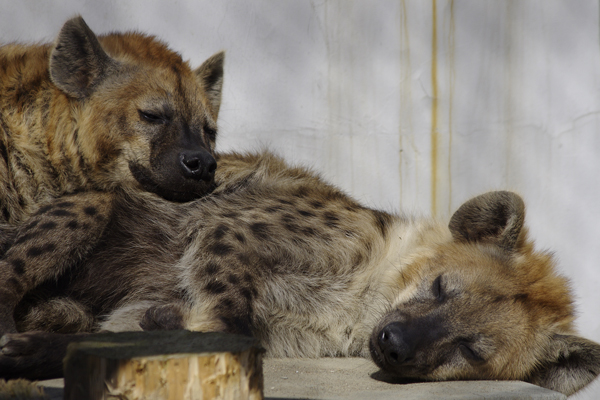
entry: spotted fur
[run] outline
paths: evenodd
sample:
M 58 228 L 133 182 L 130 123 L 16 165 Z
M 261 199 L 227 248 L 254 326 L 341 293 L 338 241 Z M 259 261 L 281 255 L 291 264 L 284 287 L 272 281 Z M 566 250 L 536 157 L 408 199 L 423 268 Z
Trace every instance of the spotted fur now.
M 149 192 L 171 201 L 187 201 L 203 196 L 214 188 L 216 121 L 220 106 L 224 53 L 217 53 L 194 71 L 181 56 L 153 37 L 137 33 L 116 33 L 97 37 L 80 17 L 66 21 L 54 43 L 37 45 L 8 44 L 0 47 L 0 333 L 14 331 L 13 309 L 24 293 L 40 281 L 63 273 L 68 266 L 79 261 L 96 243 L 113 213 L 114 196 L 117 191 Z M 59 237 L 53 233 L 59 227 L 61 231 Z M 77 192 L 84 195 L 67 198 Z
M 217 189 L 209 196 L 188 204 L 168 203 L 158 199 L 120 198 L 116 213 L 99 246 L 75 274 L 66 275 L 31 292 L 20 306 L 19 327 L 21 331 L 67 331 L 39 314 L 50 298 L 70 310 L 79 302 L 77 314 L 89 309 L 77 330 L 89 332 L 89 318 L 95 320 L 95 330 L 178 329 L 234 332 L 256 336 L 271 357 L 362 356 L 372 358 L 385 372 L 399 377 L 430 380 L 465 379 L 521 379 L 571 395 L 600 374 L 600 345 L 575 335 L 573 300 L 567 280 L 556 273 L 552 254 L 535 250 L 524 226 L 524 205 L 521 197 L 509 192 L 489 192 L 463 203 L 447 224 L 428 218 L 394 215 L 362 206 L 306 169 L 290 167 L 270 153 L 247 155 L 231 154 L 218 156 Z M 13 356 L 0 356 L 0 375 L 43 375 L 47 353 L 46 339 L 57 340 L 54 333 L 27 333 L 5 336 L 3 352 Z M 63 344 L 82 336 L 64 336 Z

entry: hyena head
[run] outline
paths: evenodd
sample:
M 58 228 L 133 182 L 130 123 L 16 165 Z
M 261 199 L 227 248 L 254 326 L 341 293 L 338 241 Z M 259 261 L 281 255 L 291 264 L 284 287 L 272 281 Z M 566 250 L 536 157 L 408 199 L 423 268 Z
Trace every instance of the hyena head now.
M 510 192 L 491 192 L 472 199 L 461 206 L 451 219 L 449 226 L 452 239 L 420 253 L 410 264 L 401 279 L 410 282 L 411 294 L 396 300 L 390 312 L 375 327 L 370 340 L 370 350 L 375 363 L 385 371 L 401 377 L 431 380 L 466 379 L 514 379 L 527 381 L 568 394 L 575 392 L 595 378 L 600 372 L 600 345 L 575 335 L 572 328 L 573 316 L 572 298 L 567 280 L 555 273 L 551 254 L 534 252 L 524 227 L 524 204 L 520 197 Z
M 76 134 L 81 138 L 79 168 L 86 169 L 96 185 L 104 189 L 119 186 L 139 187 L 172 201 L 188 201 L 201 196 L 213 187 L 216 162 L 213 156 L 217 128 L 216 124 L 221 98 L 224 52 L 215 54 L 194 71 L 180 57 L 154 38 L 135 33 L 119 34 L 96 37 L 80 16 L 66 22 L 59 35 L 50 56 L 50 75 L 54 84 L 75 102 Z

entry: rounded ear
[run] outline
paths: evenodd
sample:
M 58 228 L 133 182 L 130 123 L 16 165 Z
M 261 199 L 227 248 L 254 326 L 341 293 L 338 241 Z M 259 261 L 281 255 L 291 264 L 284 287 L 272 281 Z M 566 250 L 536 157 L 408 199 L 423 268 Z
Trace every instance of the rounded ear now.
M 495 244 L 509 251 L 515 250 L 519 242 L 519 238 L 523 227 L 525 212 L 524 202 L 517 194 L 506 191 L 494 191 L 478 196 L 466 202 L 455 212 L 450 221 L 449 228 L 455 240 L 466 242 L 482 242 Z
M 214 120 L 217 119 L 220 107 L 223 81 L 223 69 L 225 54 L 224 50 L 213 55 L 208 59 L 199 67 L 195 70 L 195 74 L 200 84 L 203 88 L 209 101 Z
M 561 335 L 555 334 L 550 342 L 547 360 L 540 360 L 540 367 L 530 375 L 527 381 L 540 386 L 563 393 L 568 396 L 576 392 L 594 380 L 600 373 L 600 345 L 587 339 L 573 335 Z
M 70 96 L 80 99 L 90 95 L 96 85 L 104 79 L 111 65 L 116 63 L 102 48 L 96 36 L 80 16 L 69 20 L 64 24 L 57 38 L 50 56 L 50 76 L 54 84 Z

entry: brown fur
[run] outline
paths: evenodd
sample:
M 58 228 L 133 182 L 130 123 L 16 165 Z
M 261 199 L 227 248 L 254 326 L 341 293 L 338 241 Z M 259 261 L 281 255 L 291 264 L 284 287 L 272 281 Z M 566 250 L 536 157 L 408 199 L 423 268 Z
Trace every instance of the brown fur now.
M 61 274 L 67 266 L 77 262 L 95 245 L 112 214 L 113 200 L 117 191 L 150 192 L 168 200 L 187 201 L 203 196 L 214 188 L 216 121 L 220 105 L 224 54 L 218 52 L 195 71 L 177 54 L 155 38 L 137 33 L 117 33 L 97 37 L 79 16 L 67 21 L 53 44 L 31 45 L 10 44 L 0 47 L 0 332 L 15 331 L 11 312 L 23 294 L 41 280 Z M 60 237 L 46 237 L 48 226 L 60 225 L 66 233 Z M 89 213 L 81 222 L 72 220 L 75 210 Z M 82 192 L 86 194 L 65 200 L 65 196 Z M 58 216 L 60 221 L 47 221 Z
M 189 204 L 168 203 L 156 198 L 118 198 L 116 212 L 101 240 L 101 244 L 76 272 L 40 285 L 23 300 L 17 311 L 20 330 L 67 331 L 56 316 L 80 303 L 73 315 L 84 314 L 78 327 L 68 320 L 70 332 L 89 332 L 89 318 L 95 320 L 95 330 L 186 329 L 205 331 L 216 330 L 255 335 L 272 357 L 369 356 L 386 372 L 400 377 L 431 380 L 462 379 L 521 379 L 571 395 L 600 374 L 600 345 L 575 335 L 572 297 L 567 280 L 556 273 L 551 254 L 535 250 L 524 226 L 524 205 L 520 197 L 511 192 L 490 192 L 466 202 L 451 218 L 449 226 L 432 219 L 392 215 L 364 207 L 305 169 L 288 167 L 281 159 L 267 153 L 257 155 L 221 154 L 216 179 L 219 185 L 213 194 Z M 47 347 L 45 340 L 59 340 L 53 333 L 25 333 L 5 336 L 0 364 L 0 376 L 40 376 L 58 365 L 46 361 L 60 346 Z M 58 310 L 44 310 L 49 298 Z M 65 335 L 62 344 L 82 337 Z M 51 321 L 43 317 L 46 312 L 53 316 Z

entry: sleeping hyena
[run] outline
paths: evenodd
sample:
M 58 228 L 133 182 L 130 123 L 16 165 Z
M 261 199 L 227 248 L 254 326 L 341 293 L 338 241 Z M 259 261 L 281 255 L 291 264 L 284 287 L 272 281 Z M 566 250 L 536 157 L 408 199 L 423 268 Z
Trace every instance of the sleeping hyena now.
M 195 70 L 176 53 L 154 37 L 138 33 L 118 33 L 96 36 L 80 16 L 64 23 L 54 43 L 28 45 L 12 43 L 0 47 L 0 334 L 16 331 L 12 315 L 16 305 L 24 293 L 42 281 L 60 275 L 71 264 L 86 256 L 97 243 L 112 213 L 112 205 L 117 191 L 149 192 L 171 201 L 185 202 L 203 196 L 214 188 L 216 124 L 221 98 L 224 53 L 217 53 Z M 60 236 L 48 228 L 61 227 Z
M 456 211 L 447 225 L 433 219 L 394 215 L 364 207 L 305 169 L 288 167 L 281 159 L 267 153 L 255 155 L 220 155 L 216 180 L 220 186 L 209 196 L 188 204 L 168 203 L 156 198 L 121 199 L 111 226 L 92 256 L 70 275 L 38 287 L 17 307 L 18 330 L 48 332 L 5 335 L 0 363 L 0 376 L 41 378 L 61 374 L 60 362 L 67 342 L 81 339 L 82 331 L 174 329 L 233 332 L 256 336 L 271 357 L 363 356 L 372 358 L 381 369 L 402 377 L 432 380 L 463 379 L 521 379 L 569 394 L 583 387 L 600 373 L 600 345 L 574 334 L 572 297 L 566 279 L 556 274 L 551 254 L 535 251 L 524 227 L 524 204 L 520 197 L 511 192 L 490 192 L 469 200 Z

